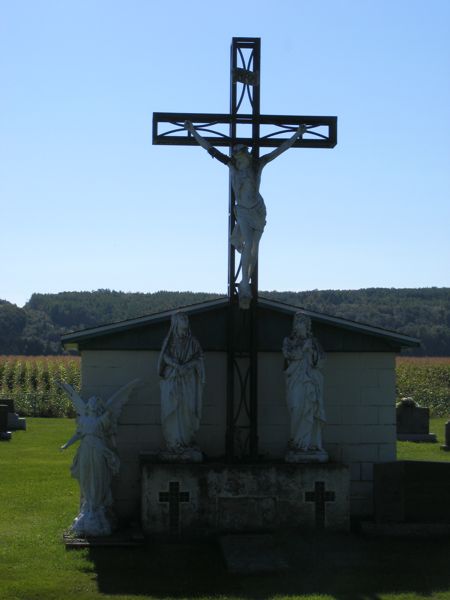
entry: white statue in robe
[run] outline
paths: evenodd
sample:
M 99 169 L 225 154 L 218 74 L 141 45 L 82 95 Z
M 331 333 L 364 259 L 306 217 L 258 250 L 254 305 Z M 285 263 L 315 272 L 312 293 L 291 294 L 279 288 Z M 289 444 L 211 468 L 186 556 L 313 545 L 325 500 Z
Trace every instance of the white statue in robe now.
M 77 413 L 77 429 L 75 435 L 61 447 L 62 451 L 80 439 L 81 443 L 74 458 L 71 470 L 72 476 L 78 480 L 80 488 L 80 510 L 71 527 L 70 531 L 74 534 L 80 536 L 107 536 L 112 533 L 114 525 L 114 516 L 112 508 L 113 501 L 111 491 L 112 477 L 118 473 L 120 464 L 119 458 L 115 450 L 115 434 L 117 423 L 122 407 L 139 380 L 133 380 L 121 388 L 105 402 L 101 398 L 93 396 L 85 402 L 70 385 L 63 383 L 58 384 L 70 397 Z
M 311 320 L 301 312 L 297 312 L 294 317 L 292 334 L 284 339 L 282 351 L 287 363 L 285 372 L 286 384 L 286 398 L 290 421 L 290 438 L 285 461 L 292 462 L 324 462 L 328 461 L 328 456 L 322 445 L 322 429 L 326 421 L 324 408 L 323 389 L 323 376 L 320 370 L 325 360 L 325 356 L 317 339 L 311 333 Z
M 178 312 L 173 315 L 169 332 L 163 343 L 158 365 L 158 372 L 160 377 L 161 401 L 161 417 L 163 434 L 167 448 L 159 457 L 168 460 L 201 462 L 202 454 L 196 443 L 196 434 L 200 425 L 202 410 L 202 392 L 205 379 L 205 374 L 203 353 L 199 343 L 191 332 L 187 315 L 182 312 Z

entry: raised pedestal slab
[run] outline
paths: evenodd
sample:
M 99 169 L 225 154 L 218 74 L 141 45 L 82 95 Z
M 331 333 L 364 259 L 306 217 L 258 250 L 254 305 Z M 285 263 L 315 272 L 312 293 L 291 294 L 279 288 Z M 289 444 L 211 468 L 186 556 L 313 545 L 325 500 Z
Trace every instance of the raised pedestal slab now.
M 436 434 L 432 433 L 421 434 L 409 433 L 403 434 L 397 434 L 397 440 L 400 441 L 422 442 L 431 443 L 437 443 L 437 438 Z
M 344 531 L 349 530 L 349 472 L 347 466 L 332 463 L 314 464 L 263 463 L 231 465 L 221 463 L 179 464 L 161 463 L 150 457 L 141 457 L 142 471 L 142 527 L 146 534 L 200 536 L 222 533 L 264 532 L 290 528 L 321 529 Z
M 329 461 L 329 457 L 327 452 L 323 450 L 307 451 L 302 451 L 289 449 L 285 456 L 285 461 L 289 463 L 325 463 Z

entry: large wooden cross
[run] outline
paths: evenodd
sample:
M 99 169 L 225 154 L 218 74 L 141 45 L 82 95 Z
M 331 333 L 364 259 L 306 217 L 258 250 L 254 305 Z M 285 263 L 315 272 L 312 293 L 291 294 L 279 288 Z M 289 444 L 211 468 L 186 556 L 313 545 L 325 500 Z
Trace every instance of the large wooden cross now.
M 153 114 L 153 143 L 164 145 L 197 145 L 195 138 L 184 127 L 185 121 L 190 121 L 198 132 L 213 146 L 232 149 L 236 144 L 243 144 L 251 148 L 253 159 L 258 160 L 262 148 L 278 147 L 294 134 L 301 124 L 306 132 L 293 144 L 292 148 L 333 148 L 337 142 L 337 118 L 328 116 L 312 116 L 260 115 L 260 65 L 261 61 L 260 38 L 233 38 L 231 48 L 230 83 L 230 110 L 229 114 L 205 113 L 164 113 L 158 112 Z M 230 183 L 228 222 L 228 295 L 230 302 L 230 320 L 228 330 L 229 339 L 228 356 L 229 363 L 228 374 L 227 453 L 230 460 L 235 456 L 235 436 L 240 416 L 235 414 L 233 365 L 237 366 L 235 341 L 237 329 L 245 325 L 248 330 L 248 373 L 244 376 L 239 372 L 239 380 L 246 389 L 242 390 L 240 401 L 235 404 L 247 413 L 249 425 L 240 427 L 249 430 L 247 455 L 257 458 L 257 322 L 258 276 L 257 264 L 253 270 L 251 278 L 252 298 L 249 315 L 239 315 L 233 309 L 238 306 L 238 279 L 240 267 L 237 260 L 236 249 L 231 243 L 231 234 L 235 225 L 235 208 L 236 200 Z M 242 360 L 242 351 L 238 357 Z

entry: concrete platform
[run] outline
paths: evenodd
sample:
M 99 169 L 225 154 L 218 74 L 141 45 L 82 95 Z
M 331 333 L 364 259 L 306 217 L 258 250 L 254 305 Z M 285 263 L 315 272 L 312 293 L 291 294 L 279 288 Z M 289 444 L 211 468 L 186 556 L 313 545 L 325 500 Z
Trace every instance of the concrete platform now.
M 400 441 L 420 442 L 425 443 L 437 443 L 437 438 L 436 434 L 432 433 L 402 433 L 397 435 L 397 440 Z
M 145 538 L 141 530 L 129 529 L 124 530 L 120 530 L 109 536 L 95 537 L 77 537 L 67 533 L 63 534 L 63 542 L 67 549 L 73 549 L 93 547 L 134 547 L 143 545 L 145 542 Z
M 264 533 L 295 528 L 342 531 L 349 531 L 349 467 L 337 463 L 315 464 L 289 464 L 282 462 L 261 462 L 249 464 L 203 463 L 166 464 L 149 457 L 141 457 L 142 471 L 142 527 L 146 535 L 164 535 L 194 537 L 230 533 Z

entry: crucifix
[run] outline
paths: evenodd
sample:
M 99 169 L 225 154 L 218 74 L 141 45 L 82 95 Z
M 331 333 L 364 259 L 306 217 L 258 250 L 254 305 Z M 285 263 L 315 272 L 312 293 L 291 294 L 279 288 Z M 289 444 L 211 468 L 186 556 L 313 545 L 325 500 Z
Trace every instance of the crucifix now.
M 229 300 L 227 410 L 227 455 L 230 461 L 236 457 L 238 444 L 241 457 L 258 458 L 257 413 L 257 347 L 258 255 L 259 242 L 265 226 L 266 209 L 259 191 L 259 185 L 262 167 L 289 148 L 333 148 L 337 142 L 337 118 L 328 116 L 300 116 L 260 115 L 260 38 L 233 38 L 231 48 L 230 83 L 230 112 L 226 114 L 202 113 L 153 113 L 153 143 L 167 145 L 201 145 L 214 157 L 230 167 L 228 226 L 228 296 Z M 276 149 L 260 157 L 261 148 Z M 229 148 L 229 157 L 219 151 L 218 147 Z M 242 372 L 242 361 L 249 363 L 246 372 Z M 239 382 L 240 392 L 235 393 L 235 378 Z M 237 344 L 244 330 L 245 343 Z M 247 429 L 246 440 L 242 441 L 242 432 Z M 242 260 L 237 260 L 239 252 Z M 241 273 L 241 282 L 237 281 Z

